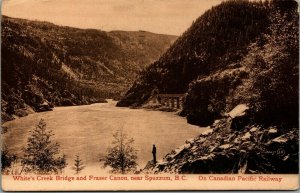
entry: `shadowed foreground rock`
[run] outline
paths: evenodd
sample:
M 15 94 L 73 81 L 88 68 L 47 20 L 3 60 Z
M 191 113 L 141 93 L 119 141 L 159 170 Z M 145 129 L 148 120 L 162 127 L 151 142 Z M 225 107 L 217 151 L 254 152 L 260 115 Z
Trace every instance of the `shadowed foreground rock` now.
M 244 173 L 242 174 L 279 173 L 294 174 L 298 173 L 298 129 L 294 128 L 288 130 L 277 127 L 262 127 L 258 125 L 248 125 L 241 128 L 232 129 L 232 126 L 234 118 L 228 117 L 216 121 L 209 128 L 209 129 L 196 138 L 189 140 L 181 147 L 174 150 L 165 156 L 162 162 L 150 167 L 148 166 L 144 168 L 143 173 L 165 173 L 163 172 L 174 173 L 205 174 L 212 173 L 229 174 Z

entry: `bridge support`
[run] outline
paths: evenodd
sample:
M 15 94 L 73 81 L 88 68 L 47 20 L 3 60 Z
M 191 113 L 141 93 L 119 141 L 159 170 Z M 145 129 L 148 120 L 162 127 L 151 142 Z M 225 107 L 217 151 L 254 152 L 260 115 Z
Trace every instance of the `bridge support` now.
M 181 109 L 182 107 L 182 99 L 184 96 L 184 94 L 158 94 L 156 99 L 155 101 L 153 100 L 154 103 L 158 103 L 157 102 L 165 106 L 167 106 L 173 108 Z
M 181 107 L 180 103 L 180 99 L 178 98 L 176 98 L 176 105 L 177 109 L 179 109 L 181 108 L 180 105 Z
M 175 106 L 174 101 L 175 99 L 174 98 L 170 98 L 171 100 L 171 107 L 174 108 Z

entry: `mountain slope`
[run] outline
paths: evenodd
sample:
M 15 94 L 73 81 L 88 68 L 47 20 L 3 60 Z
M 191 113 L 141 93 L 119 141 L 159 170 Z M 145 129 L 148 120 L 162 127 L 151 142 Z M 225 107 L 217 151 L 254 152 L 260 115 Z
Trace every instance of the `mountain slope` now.
M 243 103 L 249 105 L 251 113 L 252 121 L 256 123 L 272 125 L 280 125 L 286 127 L 298 127 L 298 79 L 299 61 L 298 57 L 299 51 L 299 38 L 297 3 L 293 1 L 273 1 L 269 6 L 270 12 L 268 16 L 269 20 L 268 28 L 257 37 L 255 41 L 248 45 L 247 52 L 239 61 L 235 68 L 225 70 L 221 70 L 216 73 L 206 77 L 201 77 L 191 83 L 189 89 L 185 102 L 184 112 L 187 116 L 189 122 L 197 124 L 208 125 L 221 116 L 239 104 Z
M 140 76 L 118 104 L 120 106 L 141 105 L 150 97 L 154 90 L 158 89 L 160 93 L 186 93 L 181 115 L 186 116 L 189 123 L 201 126 L 208 126 L 209 130 L 189 141 L 182 147 L 174 150 L 164 157 L 163 161 L 156 164 L 149 162 L 142 172 L 149 173 L 226 173 L 230 174 L 235 173 L 299 173 L 299 140 L 299 122 L 299 82 L 299 17 L 297 1 L 289 0 L 274 0 L 265 2 L 241 1 L 230 1 L 224 2 L 208 11 L 197 20 L 173 45 L 159 60 L 148 67 Z
M 259 52 L 267 58 L 266 52 L 270 53 L 272 48 L 276 51 L 276 45 L 266 42 L 271 41 L 275 42 L 281 41 L 283 45 L 289 42 L 284 41 L 295 41 L 298 33 L 297 29 L 293 28 L 297 23 L 295 8 L 298 5 L 293 1 L 279 1 L 275 0 L 270 2 L 230 1 L 224 2 L 208 11 L 198 18 L 194 23 L 170 48 L 160 59 L 152 64 L 141 73 L 139 77 L 118 104 L 118 106 L 138 106 L 144 103 L 150 97 L 153 90 L 158 89 L 160 93 L 188 93 L 182 114 L 187 116 L 189 123 L 208 125 L 211 124 L 213 120 L 239 103 L 243 99 L 234 100 L 233 95 L 242 94 L 231 92 L 239 86 L 246 83 L 245 79 L 252 83 L 257 77 L 258 73 L 251 75 L 252 69 L 256 69 L 254 57 L 263 57 L 254 55 L 261 47 L 266 46 L 265 51 Z M 290 66 L 293 71 L 287 71 L 285 75 L 290 77 L 291 90 L 295 91 L 297 87 L 295 75 L 297 69 L 297 59 L 291 61 Z M 274 20 L 278 19 L 282 17 L 288 22 L 292 23 L 286 31 L 275 32 L 274 28 L 279 25 Z M 282 57 L 282 60 L 290 58 L 296 58 L 297 48 L 293 45 L 288 51 L 288 45 L 279 49 L 292 57 Z M 281 33 L 286 34 L 291 33 L 292 35 L 285 37 L 275 37 Z M 277 62 L 275 57 L 273 61 L 266 61 L 267 63 Z M 268 40 L 268 36 L 272 36 L 274 40 Z M 286 81 L 288 77 L 282 77 Z M 244 93 L 244 97 L 250 94 Z M 246 98 L 243 102 L 249 102 Z M 255 42 L 256 48 L 252 47 Z M 294 30 L 291 32 L 285 32 L 289 30 Z M 279 82 L 284 80 L 276 80 Z
M 268 22 L 268 14 L 269 10 L 261 3 L 251 3 L 247 1 L 229 1 L 209 10 L 196 20 L 192 26 L 181 36 L 177 40 L 164 55 L 145 70 L 120 102 L 119 106 L 139 105 L 145 101 L 154 88 L 158 88 L 161 93 L 185 93 L 188 89 L 188 84 L 199 76 L 205 76 L 216 71 L 234 66 L 244 55 L 247 51 L 247 45 L 258 37 L 260 33 L 266 29 Z
M 102 98 L 111 97 L 118 98 L 120 93 L 124 92 L 134 79 L 137 73 L 146 66 L 160 57 L 160 56 L 176 38 L 175 36 L 164 35 L 141 31 L 137 32 L 126 32 L 118 31 L 108 32 L 92 29 L 79 29 L 59 26 L 46 22 L 40 22 L 21 19 L 16 19 L 3 16 L 2 21 L 2 32 L 1 30 L 2 41 L 2 112 L 7 113 L 8 117 L 16 113 L 20 109 L 24 109 L 28 105 L 36 111 L 42 110 L 41 105 L 45 102 L 54 105 L 63 105 L 86 104 L 93 102 Z M 30 101 L 32 97 L 37 99 Z

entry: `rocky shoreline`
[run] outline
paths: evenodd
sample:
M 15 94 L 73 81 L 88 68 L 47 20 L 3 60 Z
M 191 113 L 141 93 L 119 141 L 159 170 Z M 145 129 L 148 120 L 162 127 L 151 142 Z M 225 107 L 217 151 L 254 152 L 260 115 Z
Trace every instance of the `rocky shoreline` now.
M 149 162 L 141 173 L 169 173 L 192 174 L 209 174 L 213 173 L 224 174 L 257 174 L 276 173 L 295 174 L 299 172 L 298 157 L 298 150 L 299 142 L 298 140 L 299 132 L 297 128 L 284 129 L 283 127 L 273 126 L 264 126 L 251 123 L 244 125 L 242 120 L 246 120 L 247 114 L 247 109 L 243 109 L 243 112 L 239 112 L 234 115 L 229 113 L 221 119 L 215 121 L 207 130 L 197 137 L 186 141 L 184 145 L 172 151 L 163 158 L 163 161 L 156 164 Z
M 43 97 L 38 95 L 35 95 L 27 98 L 28 100 L 18 97 L 12 98 L 12 101 L 16 101 L 14 102 L 9 101 L 11 102 L 9 103 L 2 99 L 1 103 L 2 105 L 1 120 L 1 124 L 5 123 L 5 122 L 13 120 L 16 118 L 23 117 L 33 113 L 38 112 L 52 111 L 54 107 L 59 106 L 74 106 L 87 105 L 95 103 L 107 103 L 107 99 L 84 98 L 83 96 L 82 100 L 80 100 L 72 95 L 71 93 L 69 98 L 64 98 L 55 102 L 55 103 L 49 101 Z

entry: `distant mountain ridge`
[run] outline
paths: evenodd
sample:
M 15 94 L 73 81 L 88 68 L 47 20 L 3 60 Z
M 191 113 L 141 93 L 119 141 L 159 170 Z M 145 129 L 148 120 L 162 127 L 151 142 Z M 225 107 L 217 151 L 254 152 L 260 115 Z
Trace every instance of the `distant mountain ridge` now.
M 52 105 L 76 105 L 85 104 L 105 98 L 118 98 L 121 93 L 125 91 L 135 78 L 136 74 L 148 65 L 159 58 L 162 53 L 174 42 L 177 37 L 170 35 L 165 35 L 142 31 L 134 32 L 118 31 L 106 32 L 94 29 L 80 29 L 63 26 L 58 26 L 48 22 L 32 21 L 24 19 L 19 19 L 2 16 L 2 29 L 1 33 L 2 41 L 2 112 L 7 112 L 7 118 L 27 105 L 31 106 L 35 110 L 41 110 L 39 106 L 45 101 Z M 33 101 L 24 101 L 33 96 L 30 95 L 38 95 L 39 100 Z M 25 92 L 31 96 L 26 96 Z

